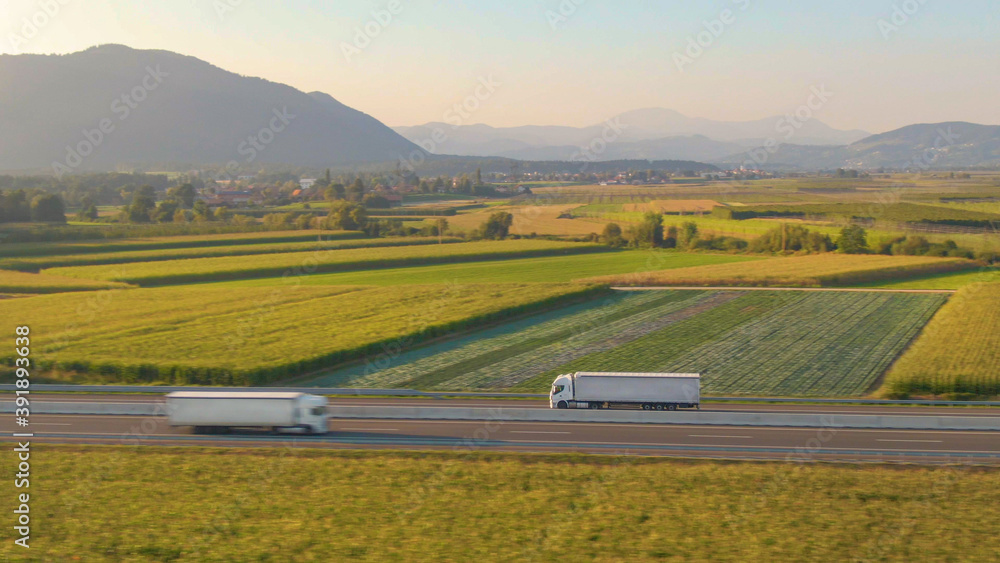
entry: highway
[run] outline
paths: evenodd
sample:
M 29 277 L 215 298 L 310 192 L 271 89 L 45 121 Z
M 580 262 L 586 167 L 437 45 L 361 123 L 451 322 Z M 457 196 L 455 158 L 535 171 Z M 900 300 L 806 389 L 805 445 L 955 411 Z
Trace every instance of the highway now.
M 702 403 L 701 410 L 712 412 L 751 412 L 772 413 L 776 412 L 822 414 L 865 414 L 934 415 L 987 416 L 1000 417 L 1000 408 L 978 407 L 871 406 L 857 405 L 776 404 L 760 403 L 708 403 Z M 330 405 L 385 406 L 484 407 L 549 408 L 547 401 L 535 399 L 450 399 L 416 398 L 344 397 L 330 397 Z M 36 393 L 33 399 L 39 404 L 47 401 L 58 402 L 158 403 L 164 400 L 162 394 L 126 394 L 118 393 L 98 394 L 76 393 Z
M 269 447 L 373 449 L 428 449 L 464 452 L 482 451 L 571 452 L 619 455 L 672 456 L 729 459 L 756 459 L 822 461 L 898 462 L 927 464 L 958 463 L 1000 465 L 1000 432 L 875 430 L 850 429 L 629 424 L 578 422 L 526 422 L 362 419 L 331 419 L 329 434 L 322 436 L 276 435 L 261 431 L 246 431 L 223 435 L 195 435 L 187 428 L 170 428 L 165 417 L 98 415 L 56 415 L 32 414 L 29 430 L 35 443 L 65 443 L 237 447 Z M 496 405 L 499 401 L 457 401 L 359 398 L 335 400 L 339 402 L 388 404 L 415 403 L 438 406 L 479 404 Z M 16 440 L 11 433 L 25 431 L 15 426 L 12 416 L 0 417 L 0 436 L 6 441 Z M 132 396 L 127 399 L 145 402 L 159 400 L 153 396 Z M 998 416 L 996 409 L 984 409 L 983 416 Z M 771 409 L 772 405 L 744 405 L 758 409 Z M 804 405 L 779 405 L 772 408 L 787 409 Z M 958 409 L 965 415 L 978 409 Z M 114 400 L 120 402 L 127 398 L 119 395 Z M 515 401 L 500 401 L 506 406 Z M 915 409 L 903 408 L 910 414 Z

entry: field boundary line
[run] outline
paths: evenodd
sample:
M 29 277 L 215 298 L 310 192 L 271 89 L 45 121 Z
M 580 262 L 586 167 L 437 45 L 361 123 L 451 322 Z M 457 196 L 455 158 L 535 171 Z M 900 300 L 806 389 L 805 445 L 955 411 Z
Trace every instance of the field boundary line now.
M 863 292 L 896 293 L 943 294 L 954 294 L 958 290 L 938 289 L 903 289 L 881 288 L 843 288 L 821 287 L 759 287 L 737 286 L 645 286 L 638 287 L 620 286 L 612 286 L 611 290 L 623 291 L 684 290 L 717 291 L 792 291 L 815 292 L 819 291 L 836 292 Z

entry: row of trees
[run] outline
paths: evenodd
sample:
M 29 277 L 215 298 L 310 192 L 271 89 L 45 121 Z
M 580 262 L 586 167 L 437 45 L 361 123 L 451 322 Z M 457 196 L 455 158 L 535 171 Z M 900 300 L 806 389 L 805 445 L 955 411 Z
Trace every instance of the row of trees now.
M 757 253 L 820 253 L 836 251 L 841 253 L 856 254 L 908 255 L 973 258 L 989 262 L 998 262 L 998 256 L 993 253 L 985 252 L 976 253 L 949 240 L 939 243 L 931 243 L 923 236 L 903 236 L 877 242 L 873 246 L 869 244 L 868 235 L 864 228 L 854 225 L 843 228 L 835 240 L 827 235 L 799 225 L 784 224 L 769 231 L 749 242 L 734 238 L 700 233 L 695 222 L 686 222 L 678 226 L 663 227 L 663 215 L 656 213 L 647 213 L 639 224 L 633 225 L 624 230 L 617 224 L 609 223 L 597 240 L 612 247 L 645 248 L 675 248 L 685 250 L 717 250 L 733 252 L 746 251 Z
M 35 195 L 29 199 L 27 191 L 19 189 L 8 192 L 0 192 L 0 223 L 35 222 L 47 222 L 66 223 L 65 206 L 62 197 L 56 194 L 42 193 Z
M 598 240 L 612 247 L 645 248 L 676 248 L 684 250 L 707 250 L 740 251 L 746 249 L 747 243 L 741 239 L 700 233 L 697 224 L 693 222 L 685 222 L 678 226 L 663 227 L 663 214 L 650 212 L 646 214 L 640 223 L 628 227 L 625 231 L 616 223 L 607 224 Z

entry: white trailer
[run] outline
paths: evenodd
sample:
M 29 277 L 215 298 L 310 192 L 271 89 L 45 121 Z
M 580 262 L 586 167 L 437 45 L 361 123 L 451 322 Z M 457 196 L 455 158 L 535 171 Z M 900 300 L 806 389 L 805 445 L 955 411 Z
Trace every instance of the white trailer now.
M 292 429 L 320 435 L 327 431 L 327 401 L 325 397 L 302 393 L 284 392 L 234 392 L 185 391 L 170 393 L 165 397 L 170 426 L 193 426 L 195 433 L 207 433 L 224 432 L 235 427 L 262 427 L 277 431 Z
M 700 374 L 678 373 L 596 372 L 578 372 L 558 376 L 553 383 L 550 393 L 550 407 L 559 409 L 578 408 L 600 409 L 618 407 L 637 407 L 647 410 L 675 410 L 679 408 L 700 408 Z

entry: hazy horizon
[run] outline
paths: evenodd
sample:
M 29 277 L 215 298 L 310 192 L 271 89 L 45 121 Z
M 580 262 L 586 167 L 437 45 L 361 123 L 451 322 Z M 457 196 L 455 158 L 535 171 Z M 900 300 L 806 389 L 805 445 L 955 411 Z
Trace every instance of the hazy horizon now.
M 1000 13 L 1000 5 L 983 0 L 948 3 L 846 1 L 838 4 L 780 1 L 757 5 L 756 0 L 725 0 L 697 7 L 671 1 L 654 10 L 582 0 L 511 1 L 500 8 L 481 2 L 364 1 L 342 6 L 306 0 L 265 3 L 246 0 L 192 0 L 184 5 L 159 1 L 135 5 L 119 0 L 96 0 L 85 4 L 72 0 L 55 0 L 48 14 L 36 0 L 14 0 L 0 7 L 0 54 L 65 54 L 113 42 L 139 49 L 162 49 L 196 57 L 232 72 L 287 84 L 303 91 L 321 91 L 392 126 L 411 126 L 441 120 L 454 105 L 484 92 L 483 81 L 494 85 L 462 123 L 501 127 L 532 125 L 590 126 L 627 111 L 665 107 L 690 117 L 729 121 L 751 121 L 786 114 L 808 102 L 812 87 L 823 87 L 834 95 L 813 116 L 834 128 L 879 133 L 915 123 L 953 121 L 999 124 L 1000 114 L 983 82 L 1000 64 L 1000 38 L 988 31 Z M 686 49 L 701 33 L 703 48 Z

